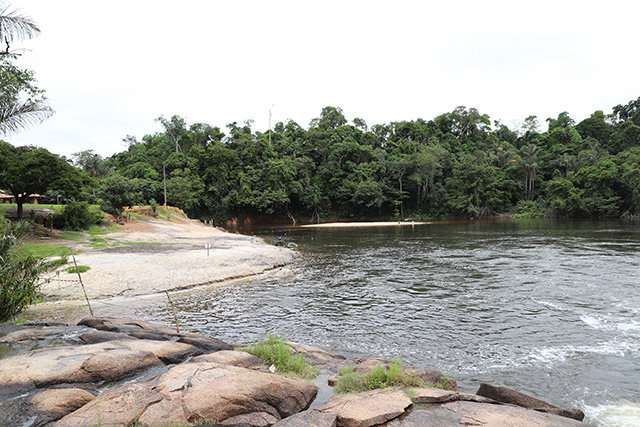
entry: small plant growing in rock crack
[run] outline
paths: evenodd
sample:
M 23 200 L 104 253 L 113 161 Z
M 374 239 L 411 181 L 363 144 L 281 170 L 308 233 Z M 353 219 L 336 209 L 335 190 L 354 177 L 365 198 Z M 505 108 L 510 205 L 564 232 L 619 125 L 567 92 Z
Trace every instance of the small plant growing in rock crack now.
M 237 350 L 244 351 L 254 355 L 260 359 L 264 364 L 268 366 L 272 365 L 276 367 L 276 372 L 287 375 L 292 375 L 307 379 L 315 378 L 319 372 L 317 368 L 306 363 L 301 353 L 293 355 L 290 348 L 281 337 L 274 334 L 270 334 L 264 339 L 249 347 L 238 348 Z
M 415 370 L 403 368 L 399 360 L 392 360 L 387 367 L 378 364 L 375 368 L 365 374 L 357 373 L 353 366 L 347 367 L 340 370 L 340 376 L 334 387 L 334 392 L 338 394 L 355 393 L 370 390 L 394 387 L 404 388 L 413 387 L 433 387 L 449 389 L 448 378 L 445 374 L 436 385 L 419 377 Z

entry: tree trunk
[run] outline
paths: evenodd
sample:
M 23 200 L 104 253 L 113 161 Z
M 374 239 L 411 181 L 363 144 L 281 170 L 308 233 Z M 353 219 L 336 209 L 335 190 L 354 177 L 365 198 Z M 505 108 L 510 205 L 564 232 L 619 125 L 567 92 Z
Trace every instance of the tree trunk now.
M 18 197 L 20 196 L 15 195 L 15 197 L 17 205 L 17 220 L 18 220 L 22 219 L 23 213 L 23 206 L 24 202 L 23 197 Z

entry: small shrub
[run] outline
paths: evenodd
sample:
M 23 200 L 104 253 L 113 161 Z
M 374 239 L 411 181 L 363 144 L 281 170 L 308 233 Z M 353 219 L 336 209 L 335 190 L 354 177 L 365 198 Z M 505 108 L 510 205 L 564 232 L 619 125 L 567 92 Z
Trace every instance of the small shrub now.
M 158 204 L 155 199 L 150 199 L 149 204 L 152 211 L 155 215 L 157 212 Z
M 54 216 L 54 224 L 59 228 L 79 231 L 87 229 L 94 225 L 98 225 L 102 223 L 102 214 L 98 211 L 90 206 L 87 202 L 72 202 L 64 207 L 63 211 L 58 215 Z
M 263 361 L 267 366 L 274 365 L 278 372 L 285 374 L 293 374 L 307 379 L 314 378 L 318 375 L 319 370 L 305 362 L 302 354 L 293 355 L 290 348 L 284 341 L 284 340 L 276 335 L 271 334 L 265 340 L 261 341 L 250 347 L 237 348 L 238 350 L 247 352 L 254 355 Z
M 445 388 L 438 384 L 431 384 L 419 377 L 416 372 L 410 369 L 404 369 L 399 360 L 392 360 L 388 368 L 378 364 L 378 366 L 365 374 L 356 373 L 353 367 L 349 367 L 341 370 L 339 378 L 334 387 L 334 391 L 339 394 L 350 393 L 356 393 L 364 391 L 392 387 L 434 387 Z M 445 379 L 444 384 L 448 384 Z
M 31 255 L 21 247 L 15 245 L 31 230 L 29 223 L 23 222 L 11 223 L 0 216 L 0 265 L 0 323 L 13 318 L 29 304 L 37 300 L 40 284 L 38 276 L 45 269 L 42 261 Z

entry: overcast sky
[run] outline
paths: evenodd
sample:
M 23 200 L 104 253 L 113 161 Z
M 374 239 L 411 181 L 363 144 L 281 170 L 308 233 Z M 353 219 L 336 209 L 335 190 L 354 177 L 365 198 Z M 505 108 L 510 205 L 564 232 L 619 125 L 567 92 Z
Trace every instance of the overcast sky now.
M 537 115 L 541 123 L 565 110 L 578 122 L 600 108 L 608 114 L 613 106 L 640 97 L 640 57 L 638 53 L 640 1 L 410 1 L 160 1 L 15 0 L 4 3 L 37 21 L 43 33 L 37 38 L 14 47 L 27 48 L 19 64 L 34 70 L 56 114 L 43 124 L 4 138 L 15 145 L 38 145 L 65 156 L 88 148 L 106 156 L 125 149 L 122 139 L 127 135 L 141 136 L 161 130 L 154 118 L 176 114 L 185 117 L 188 123 L 205 122 L 225 130 L 228 122 L 254 120 L 254 130 L 266 130 L 271 105 L 274 123 L 291 119 L 305 127 L 327 105 L 341 107 L 349 121 L 358 116 L 370 124 L 421 118 L 430 119 L 461 105 L 473 107 L 512 128 L 530 114 Z

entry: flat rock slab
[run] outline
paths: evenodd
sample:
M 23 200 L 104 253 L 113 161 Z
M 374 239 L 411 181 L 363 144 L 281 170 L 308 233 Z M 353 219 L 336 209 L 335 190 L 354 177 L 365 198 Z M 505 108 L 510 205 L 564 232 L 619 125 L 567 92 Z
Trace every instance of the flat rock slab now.
M 436 403 L 442 403 L 459 400 L 460 396 L 458 392 L 436 388 L 411 388 L 406 390 L 407 396 L 410 396 L 412 401 L 417 404 Z
M 584 418 L 584 413 L 577 409 L 564 409 L 547 402 L 525 394 L 507 387 L 488 383 L 481 383 L 479 389 L 475 394 L 500 402 L 517 405 L 523 407 L 566 417 L 582 421 Z
M 124 378 L 146 369 L 163 364 L 163 362 L 174 363 L 192 355 L 201 353 L 198 349 L 187 344 L 172 342 L 127 339 L 73 347 L 60 347 L 34 350 L 20 355 L 0 359 L 0 396 L 4 396 L 63 383 L 69 384 L 109 382 Z
M 337 414 L 337 425 L 340 427 L 367 427 L 377 425 L 393 419 L 403 414 L 408 407 L 412 406 L 412 402 L 406 394 L 400 390 L 374 390 L 370 391 L 333 397 L 314 410 L 322 413 Z
M 146 340 L 169 341 L 176 341 L 194 346 L 206 352 L 213 352 L 223 350 L 233 350 L 233 346 L 220 340 L 205 337 L 198 334 L 187 332 L 177 332 L 175 328 L 170 328 L 152 323 L 123 318 L 103 317 L 98 318 L 85 318 L 80 321 L 78 325 L 90 327 L 97 330 L 82 335 L 80 339 L 87 343 L 92 343 L 124 338 L 129 337 Z
M 288 342 L 286 343 L 294 353 L 302 354 L 306 362 L 314 366 L 337 366 L 345 364 L 346 360 L 345 356 L 335 355 L 330 353 L 320 348 L 294 342 Z
M 44 425 L 57 420 L 74 411 L 94 399 L 94 395 L 82 389 L 76 388 L 61 388 L 59 389 L 50 389 L 36 392 L 28 396 L 6 401 L 0 404 L 0 425 L 5 426 L 25 426 L 36 427 Z
M 241 367 L 249 369 L 262 369 L 266 367 L 260 359 L 253 355 L 242 351 L 223 350 L 214 353 L 206 354 L 194 357 L 191 361 L 194 362 L 211 362 Z
M 298 427 L 302 426 L 309 427 L 336 427 L 337 423 L 337 415 L 332 413 L 323 413 L 313 409 L 311 410 L 304 411 L 286 418 L 273 425 L 273 427 Z
M 111 389 L 80 409 L 60 420 L 57 426 L 84 426 L 94 422 L 99 416 L 113 425 L 128 425 L 137 420 L 144 425 L 175 423 L 192 423 L 201 420 L 215 420 L 220 423 L 230 419 L 237 423 L 249 425 L 262 425 L 266 422 L 273 423 L 307 408 L 317 393 L 316 387 L 304 381 L 239 367 L 208 362 L 178 364 L 163 374 L 143 383 L 125 385 Z
M 89 318 L 84 318 L 78 322 L 78 325 L 85 326 L 95 329 L 105 331 L 114 332 L 129 333 L 139 331 L 154 332 L 160 334 L 177 336 L 184 335 L 193 335 L 191 334 L 179 334 L 175 328 L 170 328 L 160 325 L 148 322 L 125 318 L 105 317 L 87 317 Z
M 508 427 L 584 427 L 589 425 L 576 420 L 545 413 L 539 412 L 519 407 L 462 401 L 458 401 L 411 410 L 409 414 L 401 419 L 392 421 L 387 424 L 388 427 L 455 427 L 482 426 L 491 427 L 495 426 Z

